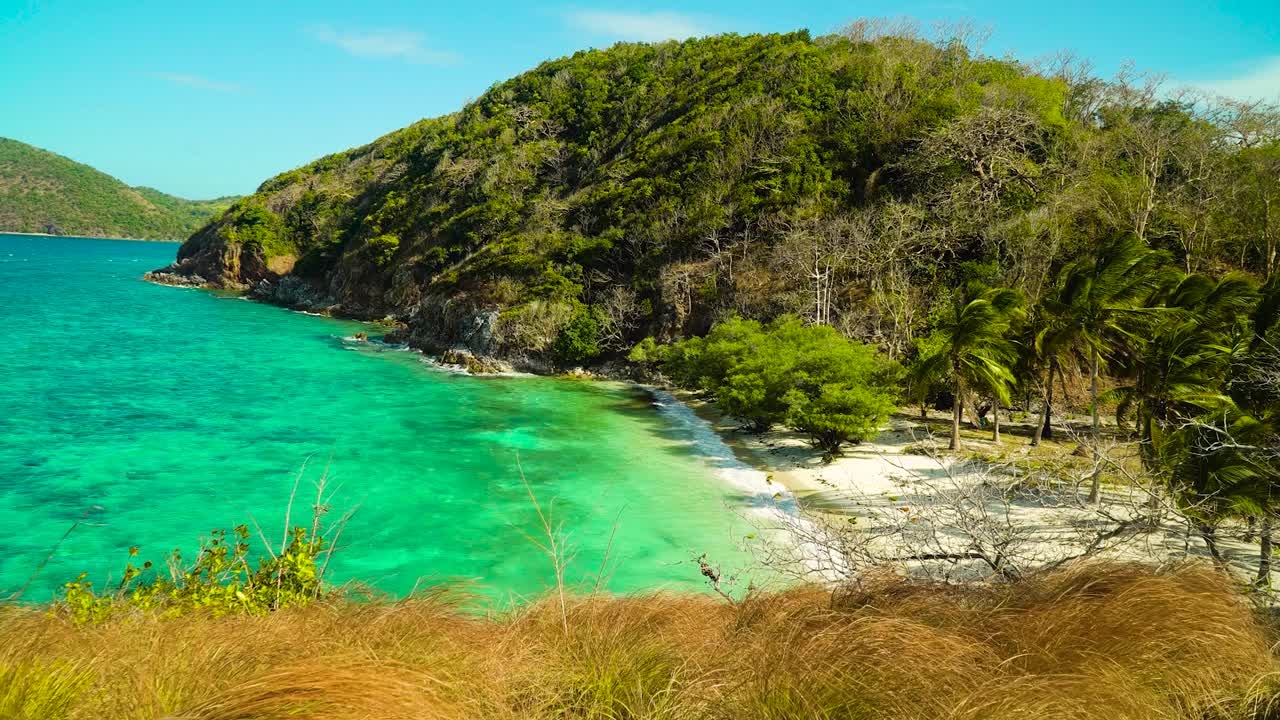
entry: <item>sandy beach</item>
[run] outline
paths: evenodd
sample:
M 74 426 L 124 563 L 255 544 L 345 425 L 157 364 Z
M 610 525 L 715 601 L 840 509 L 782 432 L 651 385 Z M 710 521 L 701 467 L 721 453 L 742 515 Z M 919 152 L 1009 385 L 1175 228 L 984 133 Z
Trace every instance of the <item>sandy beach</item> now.
M 850 518 L 860 518 L 862 531 L 877 536 L 879 554 L 900 558 L 925 546 L 932 554 L 972 552 L 972 546 L 997 545 L 1026 570 L 1063 561 L 1078 555 L 1159 565 L 1208 561 L 1211 556 L 1203 540 L 1175 518 L 1166 517 L 1155 527 L 1136 527 L 1151 510 L 1150 494 L 1126 487 L 1116 479 L 1105 485 L 1101 504 L 1084 503 L 1087 460 L 1074 439 L 1030 449 L 1027 438 L 1006 433 L 1002 443 L 966 437 L 966 453 L 948 454 L 941 415 L 924 420 L 902 413 L 891 417 L 874 440 L 847 447 L 841 456 L 829 461 L 802 436 L 786 427 L 755 434 L 692 393 L 682 392 L 675 395 L 712 427 L 741 461 L 766 474 L 767 482 L 794 496 L 797 513 L 774 528 L 783 530 L 804 550 L 794 558 L 826 575 L 836 574 L 846 559 L 833 557 L 833 544 L 848 545 Z M 1252 579 L 1258 564 L 1259 546 L 1243 526 L 1220 528 L 1216 542 L 1222 557 L 1240 579 Z M 1074 471 L 1067 465 L 1068 482 L 1048 483 L 1045 457 L 1076 459 Z M 956 526 L 922 536 L 920 527 Z M 982 561 L 956 563 L 980 567 Z M 983 461 L 995 454 L 1001 461 Z M 844 539 L 831 540 L 832 532 Z

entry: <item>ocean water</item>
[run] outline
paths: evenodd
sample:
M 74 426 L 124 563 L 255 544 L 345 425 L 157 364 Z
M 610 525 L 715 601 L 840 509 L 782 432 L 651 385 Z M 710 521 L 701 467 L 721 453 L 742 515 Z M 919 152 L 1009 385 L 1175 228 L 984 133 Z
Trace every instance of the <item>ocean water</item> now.
M 355 580 L 398 595 L 439 580 L 464 583 L 476 592 L 503 598 L 537 595 L 553 582 L 552 565 L 533 542 L 541 530 L 524 481 L 565 534 L 574 553 L 570 581 L 597 575 L 607 554 L 608 589 L 618 592 L 701 587 L 696 558 L 703 553 L 728 568 L 749 567 L 750 517 L 772 502 L 761 475 L 743 467 L 698 418 L 670 398 L 623 385 L 528 377 L 475 378 L 435 368 L 415 353 L 349 339 L 368 326 L 302 314 L 205 291 L 156 286 L 140 280 L 142 273 L 171 261 L 176 244 L 0 235 L 0 568 L 0 594 L 21 589 L 47 558 L 23 598 L 42 601 L 82 571 L 100 585 L 120 576 L 130 545 L 157 562 L 174 547 L 190 557 L 200 536 L 254 519 L 277 540 L 294 481 L 305 464 L 293 521 L 309 515 L 314 483 L 327 468 L 333 512 L 356 508 L 331 567 L 336 581 Z

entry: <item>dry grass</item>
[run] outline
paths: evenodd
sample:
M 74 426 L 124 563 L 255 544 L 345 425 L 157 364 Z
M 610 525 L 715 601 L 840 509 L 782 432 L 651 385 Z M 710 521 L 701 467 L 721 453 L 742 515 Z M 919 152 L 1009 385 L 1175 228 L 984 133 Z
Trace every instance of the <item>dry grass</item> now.
M 1276 666 L 1266 632 L 1243 603 L 1211 569 L 1189 568 L 1163 573 L 1122 565 L 1097 565 L 1004 586 L 965 589 L 926 587 L 889 578 L 854 596 L 807 588 L 753 596 L 735 605 L 703 595 L 573 598 L 564 617 L 554 597 L 512 614 L 462 612 L 455 601 L 440 596 L 389 603 L 341 603 L 251 617 L 125 618 L 94 626 L 77 626 L 38 610 L 10 607 L 0 612 L 0 718 L 170 718 L 177 720 L 548 718 L 763 719 L 838 718 L 1265 718 Z

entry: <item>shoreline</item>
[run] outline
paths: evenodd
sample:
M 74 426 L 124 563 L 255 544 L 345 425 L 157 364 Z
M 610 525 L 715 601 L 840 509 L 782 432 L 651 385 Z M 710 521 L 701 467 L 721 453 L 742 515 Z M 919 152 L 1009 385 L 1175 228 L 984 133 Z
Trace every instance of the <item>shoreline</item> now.
M 837 567 L 822 541 L 831 525 L 839 529 L 854 518 L 880 524 L 896 510 L 915 513 L 938 502 L 941 509 L 930 521 L 955 521 L 946 514 L 959 512 L 950 494 L 995 483 L 1014 487 L 1036 476 L 1035 463 L 1066 454 L 1076 441 L 1045 442 L 1038 448 L 1029 448 L 1024 437 L 1011 434 L 1000 445 L 968 436 L 964 452 L 954 456 L 946 450 L 946 440 L 930 427 L 941 418 L 922 419 L 903 411 L 890 416 L 874 439 L 847 446 L 842 455 L 829 462 L 798 433 L 782 426 L 760 434 L 743 431 L 737 422 L 706 400 L 689 391 L 670 392 L 710 426 L 739 460 L 766 474 L 766 481 L 790 497 L 798 512 L 778 527 L 795 543 L 790 561 L 810 566 L 810 572 Z M 1106 485 L 1101 511 L 1071 499 L 1076 493 L 1063 484 L 1056 491 L 1046 484 L 1044 493 L 1035 497 L 1014 497 L 1004 506 L 997 500 L 982 513 L 1021 528 L 1020 551 L 1031 568 L 1080 552 L 1082 535 L 1075 537 L 1082 527 L 1127 516 L 1146 500 L 1121 485 Z M 1097 549 L 1093 559 L 1138 563 L 1157 567 L 1188 562 L 1210 563 L 1210 551 L 1175 521 L 1167 519 L 1158 527 Z M 1221 556 L 1234 575 L 1247 578 L 1255 571 L 1259 549 L 1258 539 L 1240 536 L 1242 526 L 1223 526 L 1216 540 Z M 1271 573 L 1272 583 L 1280 582 L 1280 567 Z M 1054 492 L 1066 493 L 1055 500 Z
M 866 478 L 869 470 L 896 470 L 882 456 L 900 454 L 892 444 L 903 440 L 903 434 L 911 432 L 899 418 L 891 418 L 875 440 L 848 447 L 843 454 L 829 463 L 824 462 L 821 451 L 812 448 L 801 434 L 786 428 L 775 428 L 763 433 L 753 433 L 745 430 L 730 416 L 719 409 L 714 402 L 699 397 L 693 391 L 675 390 L 670 393 L 710 426 L 739 460 L 759 471 L 767 474 L 770 482 L 780 485 L 799 500 L 839 490 L 866 490 L 866 480 L 880 481 L 884 478 Z M 827 475 L 843 475 L 843 483 L 828 479 Z M 865 464 L 869 459 L 875 466 L 851 467 Z M 846 471 L 861 470 L 855 474 Z
M 811 448 L 797 433 L 776 428 L 763 434 L 752 434 L 741 430 L 739 424 L 711 401 L 701 398 L 693 391 L 645 382 L 625 373 L 611 372 L 608 365 L 593 369 L 578 368 L 564 372 L 544 373 L 515 371 L 478 372 L 467 362 L 450 362 L 449 352 L 435 353 L 407 344 L 398 343 L 399 349 L 419 355 L 421 361 L 440 371 L 484 378 L 544 377 L 566 380 L 620 383 L 645 390 L 660 408 L 663 394 L 687 409 L 698 419 L 706 424 L 710 431 L 745 469 L 764 476 L 763 485 L 741 478 L 721 480 L 738 489 L 761 497 L 774 496 L 779 491 L 790 498 L 786 504 L 794 506 L 798 500 L 830 489 L 830 484 L 803 465 L 821 461 L 821 454 Z M 319 312 L 290 307 L 259 298 L 246 291 L 231 291 L 242 299 L 305 315 L 358 322 L 371 328 L 387 329 L 375 321 L 356 318 L 341 318 L 327 312 Z M 218 292 L 206 285 L 171 281 L 167 276 L 152 271 L 144 274 L 143 281 L 162 286 Z M 780 440 L 785 444 L 790 467 L 778 462 Z M 386 342 L 370 338 L 359 341 L 343 337 L 344 343 Z M 500 358 L 478 358 L 506 364 L 510 363 Z M 834 465 L 847 458 L 847 454 L 835 460 Z M 795 511 L 793 506 L 783 512 Z
M 1014 430 L 1018 423 L 1008 421 L 1004 442 L 993 443 L 988 432 L 966 430 L 966 451 L 957 456 L 943 450 L 945 439 L 939 432 L 946 419 L 936 416 L 919 417 L 903 408 L 889 417 L 874 438 L 846 448 L 840 456 L 828 460 L 802 433 L 780 426 L 763 433 L 744 431 L 738 421 L 695 392 L 643 382 L 607 363 L 595 369 L 528 373 L 475 371 L 475 364 L 450 362 L 449 353 L 434 353 L 407 344 L 403 348 L 439 370 L 481 377 L 506 377 L 526 375 L 627 384 L 648 392 L 658 413 L 684 428 L 691 444 L 705 444 L 704 430 L 714 436 L 732 457 L 725 457 L 721 451 L 699 452 L 710 461 L 721 482 L 743 494 L 743 506 L 736 511 L 765 523 L 759 530 L 781 530 L 801 547 L 813 544 L 822 523 L 835 520 L 838 526 L 850 517 L 869 517 L 901 504 L 898 499 L 906 494 L 931 507 L 935 501 L 925 499 L 939 492 L 945 494 L 995 479 L 1002 484 L 1034 469 L 1040 462 L 1064 459 L 1078 442 L 1068 435 L 1063 442 L 1048 441 L 1033 449 Z M 1026 529 L 1027 552 L 1048 560 L 1072 551 L 1064 540 L 1078 526 L 1098 518 L 1069 498 L 1040 505 L 1018 501 L 994 511 L 1008 513 L 1008 520 Z M 1117 559 L 1159 564 L 1204 555 L 1181 540 L 1179 527 L 1131 539 L 1103 553 Z M 1244 569 L 1256 553 L 1256 544 L 1221 538 L 1220 544 L 1232 557 L 1230 563 Z M 238 293 L 245 299 L 303 314 L 334 317 L 327 313 L 314 313 Z M 206 289 L 149 276 L 148 281 L 159 285 Z M 1125 510 L 1124 489 L 1112 488 L 1120 509 Z M 688 412 L 703 428 L 694 428 L 678 415 Z M 343 317 L 374 329 L 377 322 Z M 935 448 L 938 452 L 920 452 L 921 444 Z M 804 557 L 799 562 L 828 565 Z M 679 410 L 663 409 L 671 404 L 680 405 Z M 1009 475 L 1008 468 L 1026 464 Z
M 106 240 L 136 242 L 165 243 L 181 244 L 186 241 L 182 239 L 155 239 L 122 237 L 77 235 L 65 234 L 60 235 L 48 233 L 24 232 L 5 230 L 0 230 L 0 235 L 8 235 L 32 237 L 45 237 L 82 240 Z

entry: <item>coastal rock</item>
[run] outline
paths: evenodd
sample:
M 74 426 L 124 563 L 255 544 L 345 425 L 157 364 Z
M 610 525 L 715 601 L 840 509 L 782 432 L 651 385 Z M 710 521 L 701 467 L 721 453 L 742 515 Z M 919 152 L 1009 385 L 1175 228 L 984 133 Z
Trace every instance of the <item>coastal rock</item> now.
M 281 276 L 269 268 L 261 246 L 255 243 L 241 243 L 228 241 L 218 235 L 211 224 L 195 234 L 181 246 L 175 262 L 148 275 L 186 276 L 186 281 L 171 280 L 168 284 L 177 284 L 237 290 L 248 290 L 263 281 L 276 282 Z
M 208 281 L 198 274 L 187 274 L 173 271 L 173 265 L 166 268 L 145 273 L 142 278 L 146 281 L 158 284 L 180 287 L 208 287 Z
M 449 349 L 462 348 L 477 356 L 498 356 L 500 351 L 494 333 L 494 326 L 500 312 L 495 308 L 478 306 L 465 296 L 455 297 L 432 295 L 424 298 L 412 312 L 409 322 L 411 343 L 429 351 L 442 352 Z
M 251 296 L 256 299 L 290 308 L 318 312 L 329 312 L 336 304 L 333 299 L 302 278 L 292 275 L 286 275 L 276 280 L 261 279 L 251 292 Z
M 508 373 L 513 371 L 512 365 L 493 358 L 476 356 L 467 349 L 457 348 L 452 348 L 441 353 L 440 358 L 441 363 L 461 367 L 471 374 L 480 375 Z

